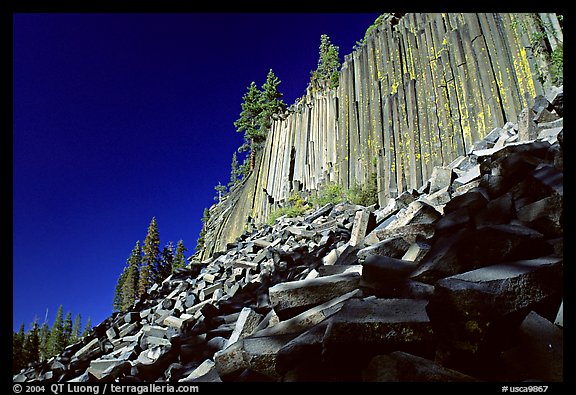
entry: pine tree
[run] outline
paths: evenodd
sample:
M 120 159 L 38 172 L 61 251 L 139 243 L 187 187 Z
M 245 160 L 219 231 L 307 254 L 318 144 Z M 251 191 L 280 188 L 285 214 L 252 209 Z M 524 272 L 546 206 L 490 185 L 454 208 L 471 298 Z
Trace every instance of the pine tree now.
M 157 261 L 153 271 L 153 282 L 157 283 L 161 283 L 163 281 L 171 274 L 173 265 L 174 257 L 174 249 L 173 242 L 171 241 L 163 247 L 160 257 Z
M 121 296 L 122 294 L 121 311 L 127 311 L 132 307 L 136 300 L 138 295 L 138 289 L 139 269 L 142 259 L 142 249 L 140 245 L 140 241 L 137 241 L 135 246 L 132 251 L 130 256 L 127 261 L 127 274 L 123 286 Z
M 91 319 L 92 318 L 88 317 L 84 330 L 82 334 L 82 337 L 88 336 L 89 335 L 92 328 Z
M 184 254 L 187 250 L 184 245 L 183 240 L 179 240 L 177 244 L 176 250 L 173 263 L 173 269 L 180 267 L 185 267 L 187 263 L 186 264 L 186 259 Z
M 228 184 L 229 189 L 231 189 L 240 182 L 239 178 L 241 174 L 240 172 L 239 165 L 236 152 L 234 152 L 232 158 L 231 166 L 230 181 Z
M 18 332 L 13 332 L 13 373 L 16 373 L 22 369 L 25 365 L 24 345 L 25 339 L 25 326 L 23 322 L 20 327 Z
M 44 321 L 40 329 L 39 334 L 40 343 L 39 347 L 40 355 L 40 360 L 44 361 L 45 360 L 49 359 L 51 355 L 49 354 L 48 347 L 48 343 L 50 336 L 50 329 L 46 321 Z
M 339 48 L 331 43 L 328 35 L 322 33 L 321 37 L 321 41 L 319 49 L 319 57 L 317 69 L 311 72 L 311 82 L 313 90 L 321 89 L 327 86 L 331 88 L 337 87 L 339 83 L 338 76 L 338 71 L 340 66 L 339 55 Z
M 140 270 L 138 286 L 138 297 L 144 294 L 152 283 L 152 271 L 156 264 L 159 258 L 160 251 L 159 247 L 160 241 L 156 219 L 153 217 L 149 226 L 147 236 L 146 236 L 142 250 L 143 251 L 142 264 Z
M 64 306 L 60 305 L 57 311 L 56 317 L 52 327 L 50 331 L 50 336 L 48 340 L 48 347 L 47 345 L 48 354 L 52 356 L 56 355 L 63 351 L 65 347 L 64 335 L 63 330 L 63 307 Z
M 36 363 L 40 361 L 39 348 L 40 343 L 39 340 L 39 331 L 37 319 L 35 319 L 32 325 L 31 329 L 26 335 L 24 346 L 24 356 L 26 364 Z
M 77 314 L 75 317 L 73 326 L 70 340 L 70 344 L 73 344 L 79 341 L 80 337 L 81 321 L 81 315 Z
M 128 274 L 128 268 L 124 267 L 122 272 L 119 277 L 115 289 L 113 303 L 113 311 L 122 311 L 123 299 L 123 293 L 124 285 L 126 281 L 126 278 Z
M 282 113 L 286 107 L 285 103 L 281 99 L 284 95 L 278 91 L 278 86 L 281 82 L 275 75 L 271 68 L 268 73 L 266 81 L 262 87 L 262 92 L 260 96 L 260 104 L 262 108 L 259 121 L 261 130 L 267 135 L 271 125 L 272 115 Z
M 265 140 L 266 136 L 260 128 L 260 114 L 262 111 L 262 102 L 261 98 L 262 92 L 261 93 L 253 80 L 248 88 L 247 92 L 243 97 L 243 102 L 241 105 L 242 110 L 240 114 L 240 118 L 234 122 L 237 132 L 244 132 L 244 144 L 239 148 L 239 152 L 249 151 L 250 172 L 254 167 L 255 154 L 258 146 Z
M 201 229 L 195 250 L 197 252 L 199 252 L 204 249 L 205 245 L 205 240 L 206 230 L 207 224 L 210 218 L 210 213 L 208 208 L 205 208 L 203 214 L 202 221 L 203 225 Z
M 64 343 L 67 345 L 71 344 L 72 328 L 73 323 L 72 320 L 72 316 L 71 312 L 67 312 L 67 313 L 64 320 L 63 327 L 63 333 Z
M 213 188 L 217 191 L 217 195 L 214 198 L 214 200 L 216 200 L 219 202 L 221 202 L 223 197 L 226 193 L 226 186 L 221 184 L 220 181 L 217 186 L 216 186 Z
M 267 75 L 266 81 L 263 85 L 260 91 L 254 81 L 249 85 L 247 92 L 243 97 L 242 110 L 239 118 L 234 124 L 238 132 L 244 132 L 244 144 L 237 150 L 240 152 L 249 151 L 248 160 L 242 167 L 241 173 L 245 176 L 254 169 L 255 154 L 261 150 L 266 139 L 271 123 L 272 115 L 284 111 L 286 106 L 281 99 L 282 95 L 278 90 L 278 86 L 281 82 L 270 69 Z
M 247 159 L 246 157 L 239 169 L 239 172 L 242 176 L 244 180 L 249 174 L 250 172 L 251 157 L 248 157 Z

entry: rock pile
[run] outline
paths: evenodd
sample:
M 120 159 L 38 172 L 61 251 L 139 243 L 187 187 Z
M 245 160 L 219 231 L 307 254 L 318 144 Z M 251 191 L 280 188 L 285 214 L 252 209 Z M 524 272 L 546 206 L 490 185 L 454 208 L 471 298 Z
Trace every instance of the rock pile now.
M 56 357 L 15 374 L 14 381 L 166 381 L 177 382 L 224 381 L 516 381 L 529 380 L 562 381 L 563 149 L 562 88 L 537 99 L 533 108 L 524 110 L 518 121 L 493 130 L 466 155 L 434 171 L 430 180 L 421 189 L 404 192 L 382 208 L 330 203 L 300 218 L 281 218 L 274 224 L 246 234 L 209 260 L 176 271 L 162 283 L 154 285 L 127 313 L 115 313 L 81 340 Z

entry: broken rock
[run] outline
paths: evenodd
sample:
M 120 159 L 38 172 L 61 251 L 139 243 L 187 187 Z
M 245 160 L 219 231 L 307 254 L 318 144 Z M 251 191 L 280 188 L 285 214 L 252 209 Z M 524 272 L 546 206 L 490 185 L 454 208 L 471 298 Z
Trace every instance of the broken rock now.
M 366 235 L 370 213 L 366 210 L 358 210 L 355 216 L 351 235 L 350 242 L 349 242 L 351 246 L 358 246 L 363 244 L 364 238 Z
M 455 367 L 466 361 L 473 366 L 477 361 L 470 357 L 474 354 L 490 355 L 498 352 L 504 348 L 512 341 L 515 330 L 530 308 L 550 297 L 554 297 L 562 292 L 559 286 L 562 282 L 562 259 L 555 257 L 544 257 L 536 259 L 504 263 L 485 267 L 443 279 L 436 283 L 434 294 L 427 308 L 436 335 L 442 346 L 442 355 L 437 355 L 444 366 Z
M 427 301 L 412 299 L 381 299 L 375 298 L 366 300 L 352 299 L 345 303 L 341 310 L 331 318 L 324 340 L 324 358 L 339 363 L 349 364 L 363 360 L 367 361 L 375 355 L 388 353 L 397 350 L 402 350 L 422 355 L 430 355 L 433 349 L 434 339 L 431 325 L 426 310 Z
M 410 261 L 406 261 L 385 256 L 374 255 L 367 258 L 363 265 L 362 275 L 360 285 L 363 287 L 368 288 L 379 297 L 399 297 L 404 289 L 408 277 L 416 267 L 415 263 Z
M 513 378 L 517 381 L 523 381 L 527 380 L 549 382 L 558 382 L 563 381 L 563 331 L 552 323 L 536 313 L 532 311 L 526 316 L 519 329 L 518 340 L 519 344 L 515 347 L 503 353 L 503 357 L 507 364 L 516 376 Z
M 367 367 L 363 372 L 363 381 L 372 382 L 468 382 L 477 381 L 475 378 L 437 364 L 431 360 L 400 351 L 396 351 L 389 354 L 375 356 Z
M 349 292 L 357 288 L 359 284 L 360 276 L 358 273 L 346 273 L 346 274 L 327 276 L 307 280 L 303 280 L 281 283 L 274 286 L 269 289 L 269 295 L 273 308 L 281 319 L 285 319 L 295 315 L 309 308 Z
M 212 360 L 207 359 L 199 366 L 186 377 L 177 381 L 181 382 L 221 382 L 220 376 L 218 374 L 215 364 Z
M 357 252 L 358 261 L 361 263 L 370 257 L 375 256 L 386 256 L 398 258 L 404 255 L 411 245 L 406 241 L 404 237 L 400 236 L 385 239 L 362 249 Z
M 247 336 L 251 334 L 258 325 L 263 316 L 253 311 L 252 309 L 245 307 L 240 313 L 237 320 L 233 331 L 229 339 L 227 344 L 229 345 L 234 343 L 238 340 Z

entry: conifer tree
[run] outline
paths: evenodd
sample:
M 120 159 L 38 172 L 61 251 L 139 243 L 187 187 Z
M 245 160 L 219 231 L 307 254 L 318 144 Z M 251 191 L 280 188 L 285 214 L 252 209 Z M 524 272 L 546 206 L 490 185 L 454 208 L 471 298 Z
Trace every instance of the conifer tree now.
M 219 202 L 221 201 L 223 197 L 226 193 L 226 186 L 221 184 L 220 181 L 217 186 L 214 187 L 217 193 L 215 197 L 214 196 L 214 200 L 216 200 Z
M 207 223 L 209 221 L 210 217 L 210 213 L 208 208 L 205 208 L 203 214 L 202 221 L 203 225 L 201 229 L 195 250 L 196 252 L 200 252 L 205 246 L 205 239 Z
M 72 344 L 76 343 L 80 339 L 81 321 L 81 315 L 78 313 L 75 317 L 72 330 L 70 341 L 69 343 Z
M 91 319 L 92 318 L 88 317 L 84 330 L 83 329 L 82 337 L 88 336 L 89 335 L 92 328 Z
M 153 283 L 160 283 L 170 275 L 172 271 L 174 256 L 174 249 L 173 242 L 171 241 L 163 247 L 162 251 L 153 271 Z
M 339 48 L 330 42 L 329 36 L 325 34 L 321 34 L 321 41 L 319 49 L 319 57 L 317 69 L 311 72 L 311 82 L 313 90 L 321 89 L 327 86 L 331 88 L 337 87 L 339 83 L 338 76 L 338 71 L 340 66 L 339 55 Z
M 26 365 L 32 363 L 36 363 L 40 361 L 39 350 L 39 331 L 37 319 L 35 319 L 30 330 L 26 335 L 23 352 Z
M 54 321 L 53 325 L 50 331 L 50 336 L 48 340 L 48 347 L 47 345 L 48 354 L 52 356 L 56 355 L 63 351 L 66 346 L 64 337 L 63 328 L 63 307 L 64 306 L 60 305 L 57 311 L 56 317 Z
M 122 272 L 119 277 L 115 289 L 113 303 L 113 311 L 122 311 L 123 299 L 123 291 L 126 280 L 128 273 L 128 268 L 124 267 Z
M 271 123 L 272 115 L 284 111 L 286 106 L 281 99 L 282 95 L 278 90 L 278 86 L 281 82 L 270 69 L 261 90 L 259 90 L 255 82 L 251 82 L 246 93 L 243 97 L 243 101 L 241 105 L 242 110 L 239 118 L 234 124 L 238 132 L 244 132 L 244 143 L 238 150 L 239 152 L 248 151 L 249 155 L 240 172 L 245 176 L 254 169 L 255 154 L 261 150 L 266 139 Z
M 186 249 L 184 245 L 183 240 L 179 240 L 177 244 L 176 250 L 173 263 L 173 268 L 184 267 L 186 266 L 186 259 L 184 254 L 187 249 Z
M 280 113 L 284 111 L 286 107 L 285 103 L 281 99 L 284 95 L 278 91 L 278 86 L 281 82 L 275 75 L 272 69 L 270 69 L 267 75 L 266 81 L 262 87 L 262 92 L 260 96 L 260 104 L 262 108 L 259 118 L 260 128 L 266 136 L 271 126 L 272 115 Z
M 64 342 L 66 346 L 70 344 L 71 340 L 72 332 L 72 325 L 73 325 L 71 312 L 69 310 L 66 315 L 64 320 L 63 327 L 63 332 Z
M 50 355 L 48 349 L 48 343 L 50 336 L 50 329 L 46 321 L 44 321 L 40 329 L 39 334 L 40 345 L 39 343 L 40 360 L 43 361 L 49 359 Z
M 236 185 L 238 184 L 240 180 L 239 178 L 241 174 L 240 172 L 239 165 L 236 152 L 234 152 L 232 158 L 231 166 L 230 181 L 228 184 L 229 189 L 231 189 Z
M 130 256 L 127 261 L 127 273 L 124 282 L 121 294 L 122 301 L 120 305 L 121 311 L 127 311 L 132 307 L 136 300 L 138 295 L 138 289 L 139 269 L 142 259 L 142 249 L 140 245 L 140 241 L 137 241 L 135 246 L 132 251 Z
M 253 80 L 248 88 L 247 92 L 243 97 L 243 102 L 241 105 L 242 110 L 239 118 L 234 124 L 238 132 L 244 132 L 244 144 L 239 148 L 239 152 L 248 151 L 250 164 L 249 171 L 253 171 L 255 155 L 257 148 L 265 140 L 266 136 L 260 128 L 260 114 L 262 111 L 262 103 L 261 96 L 262 94 Z
M 153 217 L 149 226 L 147 234 L 142 249 L 143 255 L 142 260 L 142 264 L 140 269 L 138 287 L 138 296 L 142 295 L 148 290 L 149 286 L 153 284 L 152 271 L 156 265 L 159 258 L 160 251 L 159 244 L 160 246 L 160 241 L 156 218 Z
M 246 158 L 245 158 L 242 164 L 239 169 L 239 173 L 241 174 L 243 179 L 244 179 L 249 175 L 250 171 L 251 158 L 250 156 Z
M 25 326 L 23 322 L 20 327 L 18 332 L 13 332 L 13 350 L 12 348 L 13 356 L 13 373 L 16 373 L 22 369 L 25 365 L 24 349 L 25 337 Z

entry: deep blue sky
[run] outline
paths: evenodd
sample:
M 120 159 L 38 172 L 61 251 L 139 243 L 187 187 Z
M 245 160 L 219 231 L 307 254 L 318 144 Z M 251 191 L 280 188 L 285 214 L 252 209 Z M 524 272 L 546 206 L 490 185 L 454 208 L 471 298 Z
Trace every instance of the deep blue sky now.
M 90 316 L 94 326 L 110 315 L 114 286 L 136 241 L 144 239 L 151 217 L 156 216 L 162 245 L 182 239 L 191 256 L 199 234 L 203 209 L 214 203 L 214 185 L 229 181 L 231 155 L 243 142 L 232 124 L 239 116 L 241 100 L 251 80 L 261 86 L 270 67 L 282 82 L 279 87 L 288 105 L 304 93 L 310 71 L 316 67 L 320 35 L 325 32 L 340 49 L 341 61 L 379 14 L 188 13 L 178 14 L 30 14 L 14 14 L 13 174 L 13 330 L 24 321 L 27 329 L 36 315 L 42 322 L 48 308 L 50 326 L 59 305 L 85 319 Z

